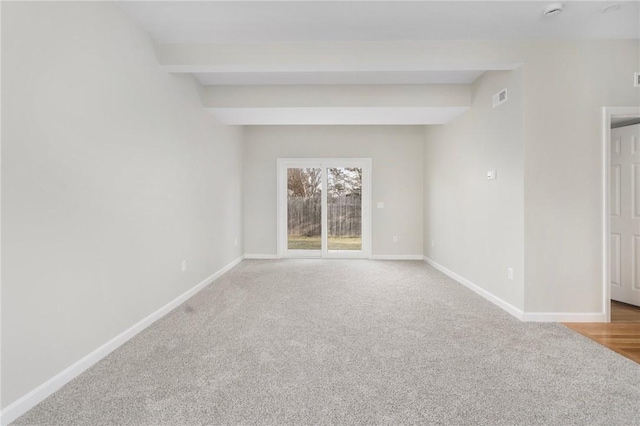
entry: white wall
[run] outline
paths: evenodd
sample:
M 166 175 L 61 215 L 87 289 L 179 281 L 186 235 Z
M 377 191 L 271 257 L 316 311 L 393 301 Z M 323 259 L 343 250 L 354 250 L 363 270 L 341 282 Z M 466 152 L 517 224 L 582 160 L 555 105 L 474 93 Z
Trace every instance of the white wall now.
M 245 201 L 245 254 L 275 255 L 277 251 L 276 164 L 276 158 L 335 157 L 372 157 L 372 200 L 374 207 L 372 211 L 372 254 L 377 255 L 422 255 L 422 226 L 423 126 L 252 126 L 245 129 L 244 179 Z M 374 208 L 378 201 L 384 201 L 384 209 Z M 394 235 L 398 235 L 398 243 L 391 242 Z
M 199 86 L 192 77 L 170 75 L 159 69 L 151 40 L 109 2 L 2 3 L 2 406 L 3 408 L 238 257 L 242 255 L 242 154 L 241 129 L 221 126 L 201 107 Z M 186 258 L 188 270 L 181 274 L 180 263 Z
M 526 51 L 527 57 L 525 68 L 525 244 L 526 272 L 525 309 L 531 312 L 603 312 L 602 267 L 603 250 L 602 233 L 603 187 L 602 106 L 640 106 L 640 89 L 632 87 L 633 73 L 640 70 L 640 42 L 636 40 L 606 41 L 547 43 L 543 48 L 531 48 Z
M 502 288 L 505 274 L 499 271 L 506 265 L 499 265 L 497 278 L 493 281 L 477 283 L 518 307 L 523 296 L 523 309 L 527 314 L 548 313 L 589 314 L 592 321 L 602 317 L 603 305 L 602 261 L 604 254 L 602 240 L 602 187 L 603 183 L 602 106 L 640 105 L 640 90 L 632 86 L 632 76 L 640 67 L 640 43 L 636 40 L 598 41 L 515 42 L 504 46 L 504 50 L 497 49 L 502 43 L 495 43 L 492 51 L 490 42 L 453 44 L 445 57 L 451 60 L 464 57 L 474 45 L 477 52 L 493 52 L 494 61 L 499 51 L 505 60 L 522 62 L 522 94 L 524 149 L 524 183 L 522 195 L 524 202 L 524 295 L 519 297 L 517 288 Z M 486 276 L 486 263 L 476 264 L 473 258 L 455 259 L 437 251 L 439 245 L 426 253 L 453 265 L 453 270 L 473 281 L 475 276 Z M 427 148 L 425 172 L 430 176 L 432 164 L 437 164 L 441 158 L 427 158 L 436 155 L 443 155 L 442 160 L 452 160 L 450 168 L 460 167 L 469 161 L 464 150 L 454 159 L 448 150 L 442 151 Z M 459 130 L 464 132 L 468 118 L 463 115 L 448 125 L 449 131 L 427 130 L 427 145 L 434 143 L 433 136 L 439 136 L 440 140 L 451 140 Z M 502 133 L 497 125 L 493 131 L 497 139 L 489 138 L 471 155 L 486 159 L 483 149 L 491 150 Z M 503 235 L 499 232 L 494 235 L 489 233 L 481 250 L 489 250 L 501 242 Z M 439 215 L 439 207 L 428 200 L 425 210 L 427 221 L 431 220 L 433 208 Z M 458 226 L 473 229 L 474 215 L 458 222 Z M 427 234 L 443 232 L 428 221 L 424 229 Z M 465 242 L 457 240 L 446 244 L 455 244 L 460 253 L 466 253 Z M 461 186 L 449 195 L 456 197 L 465 192 Z M 470 116 L 478 113 L 474 98 L 474 106 L 465 115 Z M 448 234 L 455 235 L 460 231 L 452 228 Z M 513 245 L 514 252 L 519 253 L 520 245 Z M 486 256 L 479 251 L 475 254 L 482 259 Z M 496 153 L 498 162 L 503 154 Z M 499 183 L 503 176 L 499 168 Z
M 424 198 L 425 225 L 424 250 L 425 256 L 465 278 L 519 309 L 524 309 L 524 155 L 522 69 L 512 71 L 487 72 L 472 85 L 472 108 L 464 114 L 446 125 L 426 127 L 424 162 L 425 193 Z M 492 95 L 504 88 L 508 88 L 508 103 L 492 108 Z M 487 180 L 486 175 L 488 170 L 497 170 L 497 180 Z M 507 271 L 509 267 L 514 268 L 514 280 L 509 281 Z

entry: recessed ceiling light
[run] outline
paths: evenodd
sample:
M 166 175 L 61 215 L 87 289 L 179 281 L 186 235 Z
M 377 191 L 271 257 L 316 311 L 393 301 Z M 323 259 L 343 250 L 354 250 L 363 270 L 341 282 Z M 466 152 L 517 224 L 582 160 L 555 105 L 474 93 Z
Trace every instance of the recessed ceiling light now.
M 605 14 L 612 13 L 617 11 L 621 9 L 622 6 L 619 4 L 614 4 L 607 6 L 602 9 L 601 12 Z
M 544 16 L 551 16 L 556 15 L 562 12 L 563 8 L 563 4 L 561 3 L 553 3 L 546 7 L 544 11 Z

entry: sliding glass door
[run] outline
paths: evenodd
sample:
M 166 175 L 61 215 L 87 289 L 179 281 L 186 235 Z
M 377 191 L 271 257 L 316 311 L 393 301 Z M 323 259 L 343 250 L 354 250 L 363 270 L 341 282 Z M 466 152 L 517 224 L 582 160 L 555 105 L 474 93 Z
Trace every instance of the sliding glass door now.
M 370 183 L 371 159 L 333 158 L 335 159 L 278 159 L 278 253 L 280 257 L 368 257 L 370 253 Z

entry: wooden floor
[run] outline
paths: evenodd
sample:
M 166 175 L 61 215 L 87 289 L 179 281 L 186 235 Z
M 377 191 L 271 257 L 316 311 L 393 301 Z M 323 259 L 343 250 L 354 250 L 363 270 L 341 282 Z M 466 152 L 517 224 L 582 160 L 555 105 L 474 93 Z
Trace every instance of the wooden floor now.
M 611 323 L 564 323 L 565 326 L 579 333 L 636 362 L 640 363 L 640 308 L 618 302 L 612 301 L 611 306 Z

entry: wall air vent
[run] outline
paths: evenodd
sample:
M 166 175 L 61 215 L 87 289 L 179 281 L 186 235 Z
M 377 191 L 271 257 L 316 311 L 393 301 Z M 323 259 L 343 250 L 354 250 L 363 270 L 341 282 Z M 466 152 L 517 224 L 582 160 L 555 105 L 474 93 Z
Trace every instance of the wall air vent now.
M 640 72 L 636 72 L 634 75 L 634 87 L 640 87 Z
M 507 89 L 505 88 L 493 96 L 492 100 L 494 101 L 492 103 L 494 108 L 504 103 L 508 100 L 507 91 Z

